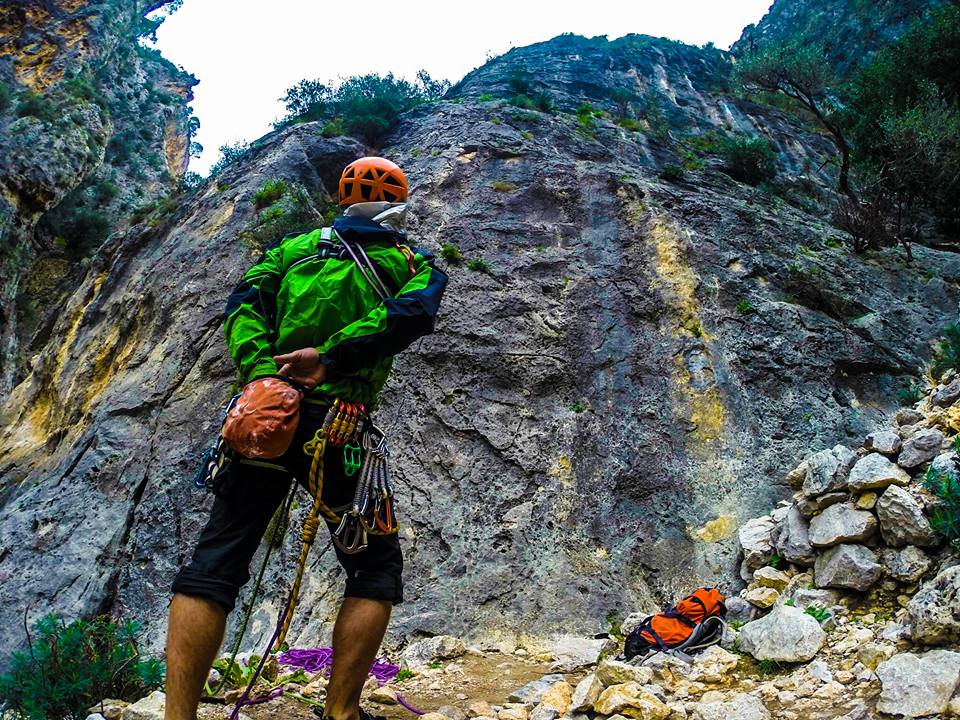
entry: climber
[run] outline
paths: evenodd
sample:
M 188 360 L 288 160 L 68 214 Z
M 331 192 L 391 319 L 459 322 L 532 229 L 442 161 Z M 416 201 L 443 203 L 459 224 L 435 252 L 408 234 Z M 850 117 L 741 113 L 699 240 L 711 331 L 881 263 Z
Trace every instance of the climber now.
M 285 376 L 305 393 L 290 448 L 274 460 L 253 460 L 241 455 L 217 496 L 192 557 L 175 578 L 168 627 L 166 720 L 194 720 L 207 675 L 224 636 L 226 615 L 233 609 L 237 596 L 250 577 L 249 565 L 275 512 L 283 503 L 293 477 L 304 486 L 312 461 L 303 448 L 321 425 L 335 397 L 374 410 L 392 365 L 392 357 L 432 330 L 447 279 L 426 251 L 407 248 L 405 230 L 407 182 L 400 168 L 385 158 L 365 157 L 347 165 L 339 182 L 339 201 L 345 212 L 329 227 L 286 237 L 265 251 L 259 262 L 249 269 L 227 301 L 225 328 L 227 347 L 248 386 L 269 376 Z M 334 659 L 323 716 L 334 720 L 364 720 L 369 716 L 358 706 L 361 690 L 386 630 L 393 605 L 402 602 L 402 557 L 397 534 L 371 534 L 364 550 L 351 554 L 334 542 L 337 558 L 347 574 L 345 591 L 333 631 Z M 330 446 L 322 454 L 325 477 L 321 500 L 335 512 L 350 508 L 357 478 L 344 469 L 344 449 Z

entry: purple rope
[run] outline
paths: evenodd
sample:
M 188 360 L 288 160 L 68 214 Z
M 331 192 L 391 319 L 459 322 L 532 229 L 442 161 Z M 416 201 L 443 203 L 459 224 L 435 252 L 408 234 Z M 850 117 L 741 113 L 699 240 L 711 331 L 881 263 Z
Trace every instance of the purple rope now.
M 425 711 L 419 709 L 411 705 L 401 694 L 397 693 L 396 698 L 399 704 L 409 711 L 419 716 L 426 714 Z
M 281 664 L 300 668 L 309 673 L 324 672 L 328 675 L 333 661 L 333 648 L 325 647 L 309 649 L 292 649 L 280 654 L 277 659 Z M 370 669 L 370 675 L 376 679 L 379 685 L 385 684 L 397 675 L 400 669 L 397 665 L 391 663 L 385 658 L 380 657 L 375 660 Z

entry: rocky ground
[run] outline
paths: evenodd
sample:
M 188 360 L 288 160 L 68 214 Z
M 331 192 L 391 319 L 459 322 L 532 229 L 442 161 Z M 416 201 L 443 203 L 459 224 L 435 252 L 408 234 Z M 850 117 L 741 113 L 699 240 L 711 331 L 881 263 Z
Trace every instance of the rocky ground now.
M 955 442 L 960 411 L 960 378 L 948 373 L 915 408 L 901 409 L 892 425 L 869 434 L 860 448 L 837 447 L 812 454 L 787 476 L 798 492 L 768 515 L 748 521 L 738 530 L 743 560 L 739 578 L 717 578 L 720 587 L 746 586 L 726 602 L 727 631 L 721 643 L 695 654 L 692 661 L 659 653 L 622 662 L 622 640 L 647 613 L 638 611 L 613 626 L 610 635 L 591 639 L 572 636 L 493 647 L 473 647 L 452 636 L 436 636 L 409 643 L 394 655 L 402 671 L 382 686 L 371 678 L 364 692 L 364 706 L 393 720 L 412 716 L 400 700 L 426 712 L 425 720 L 588 720 L 595 718 L 650 720 L 867 720 L 873 718 L 960 718 L 960 560 L 929 521 L 943 501 L 932 491 L 930 478 L 941 473 L 957 476 Z M 243 711 L 252 720 L 274 717 L 308 718 L 324 698 L 325 674 L 295 678 L 290 669 L 270 661 L 264 690 L 285 687 L 283 697 Z M 164 696 L 159 692 L 132 706 L 104 705 L 106 720 L 153 720 L 160 717 Z M 230 708 L 208 703 L 203 718 L 226 718 Z M 240 690 L 227 689 L 224 701 L 233 701 Z

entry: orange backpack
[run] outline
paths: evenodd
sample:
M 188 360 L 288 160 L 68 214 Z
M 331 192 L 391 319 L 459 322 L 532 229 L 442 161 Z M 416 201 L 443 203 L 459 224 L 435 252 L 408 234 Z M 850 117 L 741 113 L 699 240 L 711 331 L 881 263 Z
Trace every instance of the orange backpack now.
M 628 659 L 655 649 L 664 651 L 690 649 L 701 647 L 718 642 L 722 634 L 723 625 L 718 616 L 725 612 L 724 597 L 716 588 L 699 588 L 674 606 L 647 618 L 628 636 L 625 645 L 625 654 Z M 717 620 L 708 622 L 712 617 Z

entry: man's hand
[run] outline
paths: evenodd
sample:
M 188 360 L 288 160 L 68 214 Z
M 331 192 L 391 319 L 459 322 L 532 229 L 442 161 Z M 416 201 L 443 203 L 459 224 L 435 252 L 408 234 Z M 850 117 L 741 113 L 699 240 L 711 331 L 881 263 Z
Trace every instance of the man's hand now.
M 284 375 L 311 390 L 324 381 L 326 377 L 326 366 L 321 362 L 318 351 L 311 347 L 272 357 L 280 367 L 277 374 Z

